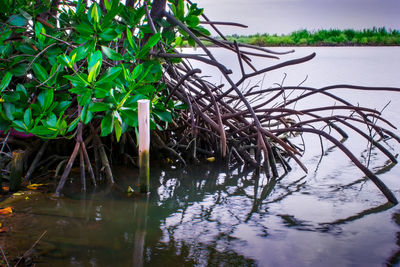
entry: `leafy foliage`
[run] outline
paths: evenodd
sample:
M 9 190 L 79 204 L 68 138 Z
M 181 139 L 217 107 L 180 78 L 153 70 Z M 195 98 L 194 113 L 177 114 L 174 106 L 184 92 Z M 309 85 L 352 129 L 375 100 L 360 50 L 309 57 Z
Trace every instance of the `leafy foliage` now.
M 87 124 L 95 120 L 101 127 L 101 135 L 106 136 L 114 132 L 118 141 L 123 133 L 137 126 L 137 100 L 148 98 L 151 102 L 151 124 L 153 128 L 164 129 L 177 115 L 182 103 L 168 97 L 169 92 L 163 81 L 163 61 L 151 56 L 150 52 L 159 51 L 159 44 L 163 43 L 168 49 L 167 53 L 174 53 L 173 48 L 184 39 L 195 45 L 188 35 L 163 19 L 156 21 L 160 33 L 153 33 L 146 17 L 145 7 L 137 2 L 134 7 L 128 6 L 116 0 L 104 1 L 104 8 L 94 1 L 90 6 L 84 1 L 61 1 L 58 6 L 52 6 L 52 1 L 47 0 L 38 5 L 33 0 L 15 1 L 1 0 L 0 11 L 0 129 L 6 131 L 12 128 L 44 138 L 53 138 L 73 135 L 79 122 Z M 170 1 L 170 8 L 178 18 L 196 33 L 209 34 L 207 30 L 200 26 L 198 17 L 203 11 L 195 5 L 187 6 L 180 0 L 175 6 L 175 1 Z

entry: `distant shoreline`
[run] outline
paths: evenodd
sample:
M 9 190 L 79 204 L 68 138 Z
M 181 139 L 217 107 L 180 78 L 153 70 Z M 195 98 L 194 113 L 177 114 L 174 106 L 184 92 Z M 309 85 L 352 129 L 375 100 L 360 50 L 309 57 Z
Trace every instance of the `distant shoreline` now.
M 400 46 L 400 31 L 396 30 L 387 30 L 384 28 L 373 28 L 358 31 L 350 29 L 344 30 L 340 30 L 334 29 L 313 31 L 301 30 L 285 35 L 281 35 L 257 34 L 245 36 L 241 35 L 232 35 L 226 36 L 227 40 L 232 42 L 236 41 L 240 43 L 265 47 L 288 47 L 292 46 L 297 47 L 324 47 L 343 46 L 347 47 L 376 46 Z M 210 46 L 215 46 L 211 41 L 205 41 L 205 45 Z M 219 36 L 218 41 L 222 40 Z
M 378 44 L 331 44 L 323 43 L 325 44 L 306 45 L 308 44 L 290 44 L 270 45 L 257 45 L 255 46 L 264 47 L 399 47 L 400 45 L 400 44 L 392 44 L 390 45 Z M 219 47 L 219 46 L 206 42 L 204 42 L 206 47 Z M 186 47 L 190 47 L 188 46 L 183 46 Z

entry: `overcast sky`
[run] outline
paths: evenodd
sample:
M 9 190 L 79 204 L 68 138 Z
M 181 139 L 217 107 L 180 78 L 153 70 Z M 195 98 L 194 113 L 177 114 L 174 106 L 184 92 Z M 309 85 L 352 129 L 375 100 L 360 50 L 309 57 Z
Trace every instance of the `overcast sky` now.
M 315 30 L 320 29 L 328 29 L 332 28 L 345 29 L 351 28 L 356 29 L 360 29 L 376 27 L 383 27 L 400 30 L 400 0 L 247 0 L 197 0 L 198 6 L 205 8 L 205 13 L 211 20 L 218 21 L 227 21 L 240 22 L 249 26 L 247 29 L 228 27 L 221 27 L 223 33 L 228 34 L 236 33 L 241 34 L 266 33 L 272 34 L 275 33 L 287 33 L 301 29 Z

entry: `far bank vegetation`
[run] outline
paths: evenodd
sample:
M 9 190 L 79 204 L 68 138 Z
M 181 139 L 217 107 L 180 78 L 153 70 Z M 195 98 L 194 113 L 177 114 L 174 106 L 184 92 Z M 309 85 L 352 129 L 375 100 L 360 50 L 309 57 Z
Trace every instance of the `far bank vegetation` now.
M 226 37 L 230 42 L 235 40 L 239 43 L 243 43 L 260 46 L 395 46 L 400 45 L 400 30 L 388 30 L 385 28 L 374 28 L 370 29 L 358 30 L 348 29 L 344 30 L 334 29 L 313 31 L 309 31 L 304 29 L 288 34 L 279 35 L 275 34 L 270 35 L 269 33 L 250 35 L 246 36 L 234 34 Z

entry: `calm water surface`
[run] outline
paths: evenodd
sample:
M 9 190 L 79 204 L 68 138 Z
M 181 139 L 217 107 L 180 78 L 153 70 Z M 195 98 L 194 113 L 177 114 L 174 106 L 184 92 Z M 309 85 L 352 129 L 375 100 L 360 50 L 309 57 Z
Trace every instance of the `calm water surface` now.
M 101 189 L 84 195 L 71 191 L 66 198 L 56 200 L 44 195 L 33 196 L 14 205 L 15 215 L 1 220 L 10 225 L 10 232 L 0 235 L 0 239 L 9 252 L 21 254 L 28 249 L 46 229 L 47 233 L 36 247 L 32 257 L 37 266 L 292 266 L 367 266 L 398 265 L 400 261 L 400 208 L 389 204 L 372 182 L 363 178 L 362 174 L 339 150 L 324 142 L 325 156 L 321 162 L 319 141 L 306 135 L 307 150 L 302 160 L 309 169 L 309 173 L 305 175 L 293 162 L 294 171 L 279 179 L 269 180 L 264 175 L 243 167 L 227 167 L 223 164 L 209 163 L 183 168 L 170 164 L 160 166 L 153 164 L 151 172 L 151 194 L 147 197 L 129 197 L 121 191 Z M 298 55 L 304 55 L 312 51 L 317 51 L 317 58 L 302 67 L 296 66 L 284 70 L 288 76 L 284 84 L 297 84 L 308 74 L 307 86 L 319 86 L 345 82 L 364 85 L 400 86 L 400 47 L 389 48 L 298 48 Z M 341 90 L 342 94 L 357 103 L 380 109 L 392 101 L 383 114 L 399 127 L 399 95 L 388 93 L 351 93 Z M 373 150 L 370 156 L 370 166 L 400 199 L 400 165 L 390 166 L 378 151 Z M 116 176 L 122 189 L 132 184 L 138 170 L 115 167 Z M 368 144 L 350 139 L 345 144 L 365 162 L 368 157 Z M 282 80 L 283 72 L 276 71 L 265 77 L 263 86 L 267 88 Z M 389 139 L 388 143 L 394 153 L 400 152 L 400 146 Z M 226 56 L 226 60 L 234 63 L 234 57 Z M 219 57 L 225 56 L 215 50 Z

